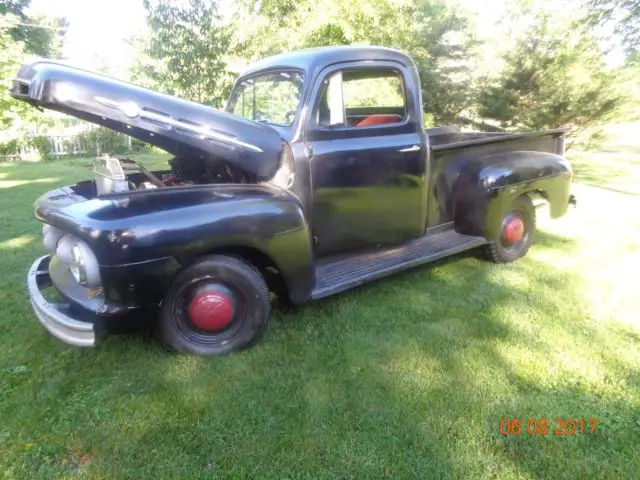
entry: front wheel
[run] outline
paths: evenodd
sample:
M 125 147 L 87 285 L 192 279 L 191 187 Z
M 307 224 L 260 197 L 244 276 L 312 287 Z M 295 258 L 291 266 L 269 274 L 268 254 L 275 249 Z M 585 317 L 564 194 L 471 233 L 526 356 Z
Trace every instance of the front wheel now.
M 534 235 L 536 228 L 536 218 L 535 209 L 529 197 L 525 196 L 521 196 L 514 200 L 508 213 L 503 217 L 500 229 L 500 236 L 497 240 L 490 243 L 484 247 L 485 256 L 490 260 L 496 263 L 505 263 L 512 262 L 526 255 L 533 241 Z
M 178 352 L 207 356 L 222 355 L 246 348 L 257 342 L 267 328 L 270 311 L 269 291 L 262 276 L 255 267 L 239 258 L 225 255 L 213 255 L 201 259 L 178 274 L 164 299 L 157 328 L 159 336 L 165 345 Z

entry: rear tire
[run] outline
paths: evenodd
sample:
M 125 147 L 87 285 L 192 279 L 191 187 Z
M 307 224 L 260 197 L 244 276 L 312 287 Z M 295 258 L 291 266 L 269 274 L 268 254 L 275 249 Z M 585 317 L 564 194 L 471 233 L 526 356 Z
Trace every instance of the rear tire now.
M 172 284 L 164 299 L 157 325 L 157 332 L 162 342 L 169 348 L 178 352 L 206 356 L 223 355 L 250 347 L 258 341 L 268 326 L 270 311 L 269 291 L 263 277 L 254 266 L 237 257 L 222 255 L 212 255 L 201 259 L 178 274 Z
M 486 258 L 495 263 L 509 263 L 525 256 L 528 252 L 533 241 L 536 228 L 536 215 L 535 208 L 528 196 L 520 196 L 512 203 L 511 207 L 507 213 L 503 218 L 500 230 L 500 238 L 484 246 L 483 250 Z M 521 222 L 523 229 L 520 240 L 514 241 L 519 235 L 514 238 L 510 227 L 518 227 Z

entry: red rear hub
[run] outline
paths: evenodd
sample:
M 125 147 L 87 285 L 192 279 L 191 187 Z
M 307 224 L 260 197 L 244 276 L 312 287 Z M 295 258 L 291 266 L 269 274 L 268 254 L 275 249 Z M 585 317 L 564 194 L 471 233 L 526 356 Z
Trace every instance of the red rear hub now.
M 520 216 L 516 215 L 508 219 L 504 227 L 504 240 L 507 245 L 513 245 L 521 241 L 524 235 L 525 231 L 525 227 L 524 222 Z
M 219 291 L 206 291 L 196 295 L 190 303 L 188 309 L 189 316 L 192 322 L 198 327 L 204 330 L 220 330 L 226 327 L 230 323 L 233 318 L 235 309 L 233 299 L 228 295 Z

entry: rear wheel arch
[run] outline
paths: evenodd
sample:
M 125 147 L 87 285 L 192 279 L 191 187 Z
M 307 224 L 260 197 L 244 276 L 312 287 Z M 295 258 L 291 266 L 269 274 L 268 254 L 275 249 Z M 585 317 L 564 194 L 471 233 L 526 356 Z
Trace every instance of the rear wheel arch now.
M 525 199 L 532 204 L 534 208 L 541 204 L 551 204 L 551 200 L 545 188 L 536 188 L 524 189 L 522 185 L 507 185 L 489 192 L 476 190 L 470 198 L 457 199 L 454 204 L 455 208 L 454 223 L 456 231 L 464 234 L 482 236 L 489 240 L 496 240 L 500 233 L 500 226 L 504 217 L 518 199 Z
M 546 204 L 550 203 L 549 196 L 545 189 L 538 188 L 536 189 L 530 190 L 524 193 L 531 201 L 534 207 L 536 207 L 542 204 Z
M 551 217 L 556 218 L 565 214 L 568 208 L 572 170 L 567 160 L 563 157 L 553 153 L 523 150 L 497 153 L 478 158 L 471 158 L 463 165 L 452 189 L 452 201 L 453 215 L 456 231 L 466 234 L 484 236 L 492 241 L 497 236 L 496 218 L 501 216 L 516 198 L 526 195 L 536 207 L 540 203 L 548 204 Z M 530 160 L 535 160 L 535 168 L 523 169 L 523 165 L 531 165 Z

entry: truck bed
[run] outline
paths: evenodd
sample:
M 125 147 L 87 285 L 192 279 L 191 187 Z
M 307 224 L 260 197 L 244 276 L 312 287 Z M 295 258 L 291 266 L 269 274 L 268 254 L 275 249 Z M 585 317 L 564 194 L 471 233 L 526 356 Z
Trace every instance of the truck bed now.
M 539 152 L 564 155 L 564 129 L 559 129 L 536 132 L 513 133 L 463 132 L 457 127 L 453 126 L 426 130 L 429 137 L 431 151 L 428 202 L 428 228 L 454 221 L 453 200 L 453 192 L 461 172 L 460 164 L 464 164 L 473 159 L 478 159 L 497 154 L 515 155 L 519 152 Z
M 545 150 L 562 155 L 564 150 L 563 139 L 564 129 L 516 133 L 502 132 L 463 132 L 456 126 L 448 126 L 438 128 L 426 129 L 430 142 L 431 149 L 435 152 L 489 144 L 503 143 L 521 139 L 536 139 L 542 137 L 550 137 L 555 144 L 555 148 Z

